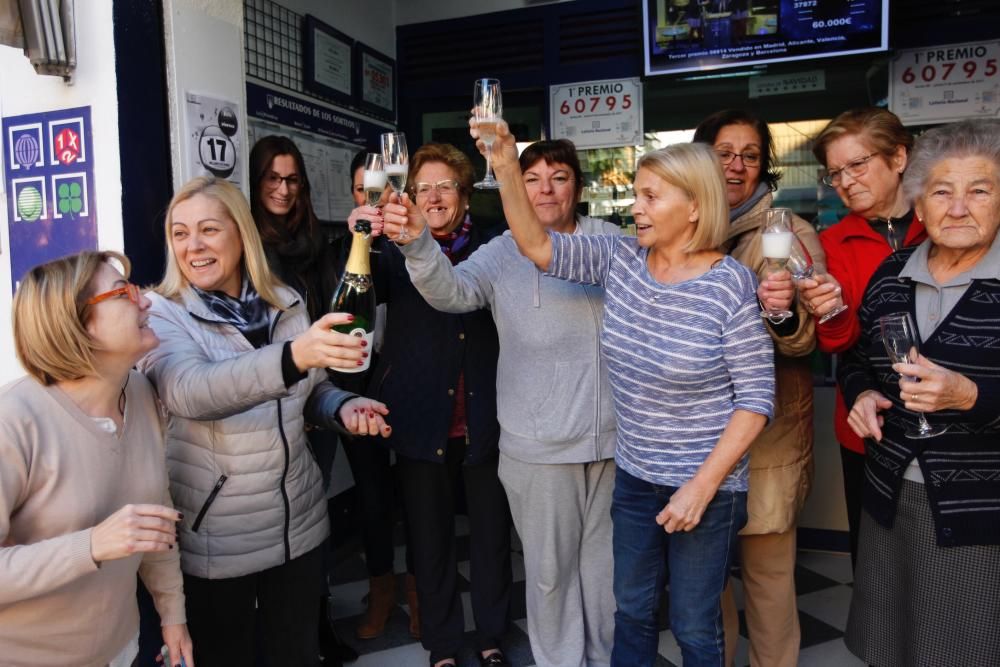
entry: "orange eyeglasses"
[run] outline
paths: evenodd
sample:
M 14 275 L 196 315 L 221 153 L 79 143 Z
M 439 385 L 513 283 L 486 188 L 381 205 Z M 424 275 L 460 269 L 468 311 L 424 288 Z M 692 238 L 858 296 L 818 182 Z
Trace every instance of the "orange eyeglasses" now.
M 140 295 L 140 288 L 136 285 L 131 283 L 127 283 L 124 287 L 118 288 L 101 293 L 92 297 L 85 302 L 88 305 L 93 305 L 109 299 L 120 298 L 124 296 L 128 298 L 132 303 L 138 304 Z

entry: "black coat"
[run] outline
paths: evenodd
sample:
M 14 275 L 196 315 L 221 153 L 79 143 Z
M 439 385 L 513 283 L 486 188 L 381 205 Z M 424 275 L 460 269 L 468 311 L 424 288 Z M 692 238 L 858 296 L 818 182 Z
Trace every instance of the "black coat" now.
M 372 255 L 374 278 L 379 301 L 388 304 L 387 325 L 381 353 L 366 394 L 387 404 L 390 411 L 387 419 L 394 429 L 385 443 L 407 458 L 443 463 L 446 457 L 449 431 L 460 373 L 464 373 L 465 411 L 468 430 L 465 463 L 476 464 L 497 453 L 500 428 L 496 415 L 496 377 L 499 346 L 496 329 L 490 311 L 483 309 L 464 314 L 450 314 L 437 311 L 427 304 L 411 283 L 402 254 L 394 244 L 387 243 L 380 255 Z M 473 224 L 469 243 L 460 255 L 462 260 L 490 238 Z

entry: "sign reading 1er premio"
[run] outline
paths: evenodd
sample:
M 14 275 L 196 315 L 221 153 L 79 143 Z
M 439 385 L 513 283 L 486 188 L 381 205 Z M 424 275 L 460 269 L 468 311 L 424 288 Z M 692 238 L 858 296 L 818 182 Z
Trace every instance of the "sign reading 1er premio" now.
M 94 157 L 91 136 L 91 113 L 90 106 L 3 118 L 4 176 L 8 192 L 7 205 L 12 283 L 15 289 L 24 273 L 37 264 L 83 250 L 97 248 L 97 226 L 93 173 Z
M 550 123 L 552 139 L 566 138 L 573 142 L 577 148 L 583 149 L 641 145 L 643 141 L 641 83 L 638 78 L 591 81 L 550 86 Z
M 890 64 L 890 109 L 907 125 L 938 123 L 974 118 L 1000 118 L 1000 41 L 956 44 L 900 51 Z

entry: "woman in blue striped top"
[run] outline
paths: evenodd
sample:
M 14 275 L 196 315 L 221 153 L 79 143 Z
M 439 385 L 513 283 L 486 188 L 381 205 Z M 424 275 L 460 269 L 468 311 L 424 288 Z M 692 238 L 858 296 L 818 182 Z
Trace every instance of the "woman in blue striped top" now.
M 682 143 L 647 154 L 640 160 L 635 182 L 637 238 L 548 233 L 538 221 L 521 179 L 514 138 L 501 122 L 492 155 L 506 217 L 520 251 L 548 274 L 575 282 L 604 285 L 606 302 L 601 342 L 615 402 L 618 429 L 616 459 L 618 469 L 612 505 L 616 626 L 612 665 L 653 665 L 658 645 L 657 609 L 665 578 L 670 577 L 670 626 L 681 648 L 685 665 L 722 665 L 723 635 L 719 602 L 737 533 L 746 521 L 747 448 L 773 413 L 774 375 L 772 345 L 759 316 L 754 273 L 718 250 L 728 227 L 728 208 L 721 171 L 709 146 Z

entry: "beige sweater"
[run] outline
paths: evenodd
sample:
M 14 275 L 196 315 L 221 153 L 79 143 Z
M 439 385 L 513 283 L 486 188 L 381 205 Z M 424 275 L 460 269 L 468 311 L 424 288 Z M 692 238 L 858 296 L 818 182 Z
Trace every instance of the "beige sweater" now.
M 120 439 L 104 431 L 57 387 L 46 387 L 27 377 L 0 388 L 0 665 L 35 666 L 72 666 L 106 665 L 138 631 L 138 615 L 135 595 L 137 571 L 151 592 L 164 625 L 186 622 L 178 550 L 136 556 L 95 565 L 90 552 L 91 529 L 128 503 L 169 504 L 163 445 L 163 433 L 154 393 L 143 375 L 133 371 L 128 384 L 124 432 Z

